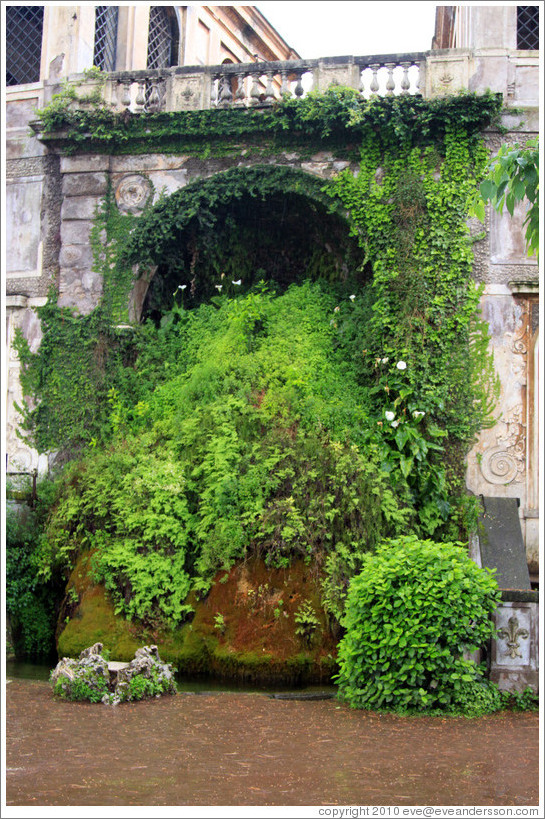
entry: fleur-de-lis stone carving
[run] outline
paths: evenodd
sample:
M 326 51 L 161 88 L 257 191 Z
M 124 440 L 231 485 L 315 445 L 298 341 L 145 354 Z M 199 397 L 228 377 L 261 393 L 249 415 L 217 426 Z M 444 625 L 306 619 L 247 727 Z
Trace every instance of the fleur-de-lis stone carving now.
M 503 628 L 499 629 L 497 633 L 499 638 L 504 639 L 507 645 L 507 651 L 503 653 L 505 656 L 509 656 L 514 659 L 523 655 L 518 651 L 520 644 L 518 639 L 527 639 L 529 636 L 529 631 L 525 628 L 520 628 L 518 618 L 515 616 L 511 616 L 508 621 L 508 625 L 507 629 Z

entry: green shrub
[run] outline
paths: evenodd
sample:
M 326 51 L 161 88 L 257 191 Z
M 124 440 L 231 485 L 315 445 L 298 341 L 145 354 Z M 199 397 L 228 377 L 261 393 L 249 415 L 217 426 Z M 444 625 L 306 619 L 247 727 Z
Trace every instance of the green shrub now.
M 463 655 L 484 645 L 494 631 L 491 616 L 499 598 L 496 581 L 490 570 L 480 568 L 470 559 L 462 545 L 453 543 L 437 543 L 410 535 L 382 543 L 375 554 L 363 557 L 364 568 L 350 583 L 343 625 L 347 632 L 339 644 L 339 695 L 354 707 L 403 711 L 440 711 L 473 715 L 501 708 L 501 697 L 497 688 L 484 679 L 481 669 Z
M 6 611 L 10 621 L 15 652 L 18 657 L 31 659 L 44 658 L 54 653 L 55 647 L 54 635 L 59 603 L 64 593 L 61 577 L 56 573 L 50 573 L 48 577 L 40 576 L 38 571 L 45 521 L 53 499 L 53 483 L 44 479 L 37 484 L 37 497 L 32 507 L 26 505 L 8 506 L 6 510 L 6 584 L 5 589 Z
M 51 675 L 54 695 L 72 701 L 89 701 L 95 703 L 99 703 L 108 692 L 109 677 L 107 669 L 107 664 L 102 656 L 91 657 L 83 666 L 74 660 L 64 660 L 65 664 L 70 667 L 70 675 L 66 674 L 56 675 L 54 670 Z
M 504 704 L 506 707 L 516 711 L 535 711 L 539 710 L 539 698 L 538 693 L 533 691 L 529 686 L 521 692 L 515 691 L 511 692 L 507 691 L 501 691 Z

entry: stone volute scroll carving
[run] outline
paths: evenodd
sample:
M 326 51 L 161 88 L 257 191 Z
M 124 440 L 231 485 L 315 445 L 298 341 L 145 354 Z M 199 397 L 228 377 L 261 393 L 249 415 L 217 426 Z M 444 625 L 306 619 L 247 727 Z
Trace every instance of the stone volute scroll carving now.
M 516 479 L 519 471 L 516 459 L 502 446 L 496 446 L 485 451 L 480 465 L 482 474 L 486 481 L 491 484 L 504 485 L 510 483 Z
M 499 485 L 505 485 L 512 482 L 518 483 L 524 481 L 525 467 L 525 426 L 522 422 L 523 410 L 522 405 L 518 405 L 506 413 L 506 417 L 501 422 L 502 430 L 496 436 L 496 446 L 490 447 L 483 453 L 480 465 L 481 473 L 488 483 Z
M 125 176 L 119 183 L 115 192 L 116 202 L 119 210 L 124 213 L 139 214 L 142 212 L 151 194 L 151 182 L 144 176 L 135 174 Z

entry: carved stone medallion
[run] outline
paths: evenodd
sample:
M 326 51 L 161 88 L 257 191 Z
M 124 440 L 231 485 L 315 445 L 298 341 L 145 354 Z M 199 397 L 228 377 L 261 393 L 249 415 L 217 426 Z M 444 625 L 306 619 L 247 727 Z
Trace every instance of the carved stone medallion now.
M 139 214 L 142 212 L 151 193 L 151 184 L 147 178 L 141 175 L 128 175 L 123 178 L 118 185 L 115 194 L 116 202 L 120 211 L 126 213 Z

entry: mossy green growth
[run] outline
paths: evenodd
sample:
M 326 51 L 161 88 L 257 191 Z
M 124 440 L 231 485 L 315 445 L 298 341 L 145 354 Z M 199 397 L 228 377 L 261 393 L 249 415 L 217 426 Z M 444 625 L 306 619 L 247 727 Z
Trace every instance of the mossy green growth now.
M 309 562 L 332 557 L 325 570 L 326 604 L 335 616 L 344 594 L 346 576 L 358 563 L 359 555 L 372 548 L 382 532 L 406 526 L 412 511 L 404 507 L 403 488 L 393 493 L 368 434 L 365 392 L 355 379 L 350 360 L 334 325 L 336 299 L 321 284 L 308 282 L 277 297 L 259 289 L 237 299 L 223 297 L 194 311 L 177 315 L 170 331 L 178 340 L 170 377 L 145 397 L 138 415 L 123 416 L 118 410 L 117 433 L 108 449 L 95 450 L 65 469 L 58 502 L 49 524 L 43 560 L 68 560 L 82 548 L 94 548 L 94 570 L 113 596 L 117 611 L 147 624 L 181 622 L 191 611 L 185 601 L 191 589 L 205 592 L 216 572 L 251 554 L 262 556 L 270 566 L 288 566 L 296 556 Z M 354 302 L 345 298 L 348 311 Z

